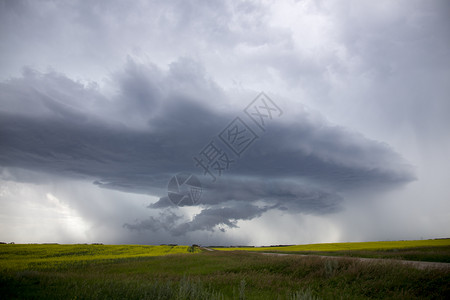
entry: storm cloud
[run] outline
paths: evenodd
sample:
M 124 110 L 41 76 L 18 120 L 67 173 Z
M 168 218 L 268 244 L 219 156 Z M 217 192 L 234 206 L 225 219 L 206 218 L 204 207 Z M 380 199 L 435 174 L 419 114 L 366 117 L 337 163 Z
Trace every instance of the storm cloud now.
M 196 167 L 193 157 L 237 115 L 242 113 L 237 110 L 218 110 L 227 100 L 223 93 L 198 63 L 184 59 L 173 63 L 166 73 L 155 66 L 140 65 L 130 60 L 113 78 L 118 91 L 109 98 L 91 84 L 84 85 L 55 72 L 41 73 L 27 69 L 21 78 L 12 79 L 2 84 L 0 92 L 3 96 L 0 132 L 4 144 L 0 153 L 0 163 L 5 167 L 22 168 L 46 172 L 61 176 L 81 176 L 92 180 L 97 186 L 136 193 L 143 193 L 161 197 L 159 201 L 148 207 L 153 209 L 173 205 L 167 198 L 167 183 L 171 177 L 183 170 L 201 175 L 203 170 Z M 343 190 L 378 186 L 382 189 L 414 180 L 414 172 L 399 155 L 386 145 L 366 138 L 362 135 L 328 123 L 319 116 L 304 111 L 290 116 L 290 120 L 276 119 L 242 157 L 236 157 L 231 167 L 217 183 L 202 175 L 205 193 L 200 204 L 204 209 L 191 221 L 182 226 L 183 230 L 210 230 L 218 225 L 235 228 L 236 220 L 252 219 L 259 216 L 269 209 L 287 210 L 293 213 L 328 213 L 339 210 L 341 199 L 339 192 Z M 162 228 L 182 235 L 182 230 L 167 223 L 175 222 L 173 218 L 163 218 L 159 222 L 153 217 L 148 221 L 126 226 L 131 229 L 140 228 Z M 184 95 L 185 90 L 201 90 L 201 97 L 193 98 Z M 252 204 L 260 200 L 268 204 L 262 208 Z

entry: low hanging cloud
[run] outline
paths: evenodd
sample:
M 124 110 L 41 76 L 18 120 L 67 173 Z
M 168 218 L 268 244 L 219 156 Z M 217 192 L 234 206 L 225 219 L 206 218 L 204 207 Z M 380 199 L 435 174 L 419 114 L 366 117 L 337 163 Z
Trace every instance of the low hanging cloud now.
M 154 232 L 161 230 L 166 231 L 175 236 L 181 236 L 193 231 L 213 231 L 218 228 L 220 231 L 225 232 L 226 228 L 237 228 L 237 222 L 240 220 L 250 220 L 259 217 L 264 213 L 270 209 L 270 207 L 260 207 L 239 201 L 232 203 L 228 203 L 228 207 L 210 207 L 203 209 L 200 213 L 195 215 L 192 220 L 186 220 L 181 216 L 176 214 L 170 209 L 166 209 L 161 212 L 157 218 L 152 216 L 147 219 L 139 221 L 133 224 L 126 223 L 123 227 L 133 230 L 150 230 Z
M 178 210 L 168 197 L 161 197 L 159 201 L 149 205 L 149 209 L 162 209 L 159 218 L 153 217 L 132 224 L 128 223 L 123 226 L 132 230 L 150 230 L 154 231 L 165 230 L 176 236 L 192 231 L 203 230 L 213 231 L 218 229 L 223 232 L 228 228 L 237 228 L 239 220 L 251 220 L 259 217 L 267 211 L 276 209 L 288 213 L 326 214 L 335 212 L 341 209 L 342 197 L 335 193 L 331 193 L 318 188 L 314 188 L 287 180 L 258 179 L 250 178 L 245 179 L 241 178 L 237 179 L 232 177 L 230 179 L 210 184 L 204 192 L 201 203 L 202 211 L 194 216 L 192 220 L 186 220 L 174 213 Z
M 202 170 L 196 167 L 192 158 L 241 111 L 237 110 L 223 110 L 230 96 L 217 85 L 198 62 L 184 58 L 171 63 L 169 70 L 164 71 L 153 65 L 145 65 L 129 60 L 121 71 L 116 72 L 112 78 L 116 91 L 113 95 L 107 95 L 94 83 L 79 83 L 57 72 L 41 73 L 27 68 L 21 78 L 12 79 L 0 85 L 0 135 L 1 139 L 0 162 L 2 167 L 27 169 L 62 176 L 84 177 L 100 187 L 159 196 L 160 200 L 148 206 L 150 210 L 164 209 L 160 216 L 123 225 L 131 230 L 163 230 L 175 235 L 183 235 L 190 231 L 234 228 L 240 220 L 250 220 L 274 209 L 295 213 L 322 214 L 335 212 L 341 209 L 343 191 L 376 187 L 381 190 L 406 183 L 415 179 L 413 169 L 386 144 L 370 140 L 359 134 L 329 123 L 313 113 L 304 110 L 289 116 L 289 107 L 285 107 L 287 117 L 274 120 L 267 131 L 214 183 L 202 175 Z M 202 211 L 191 220 L 185 220 L 174 212 L 173 204 L 167 199 L 167 181 L 180 171 L 199 174 L 202 179 L 204 191 L 200 204 Z

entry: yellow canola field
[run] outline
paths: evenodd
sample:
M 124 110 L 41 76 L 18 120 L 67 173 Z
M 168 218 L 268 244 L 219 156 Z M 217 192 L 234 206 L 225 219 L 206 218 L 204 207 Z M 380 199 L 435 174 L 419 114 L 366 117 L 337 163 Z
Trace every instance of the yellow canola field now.
M 246 251 L 281 251 L 285 252 L 298 251 L 338 251 L 361 250 L 382 250 L 395 249 L 419 247 L 442 246 L 450 246 L 450 239 L 437 239 L 433 240 L 418 240 L 396 241 L 363 242 L 341 243 L 325 243 L 315 244 L 297 245 L 277 247 L 247 247 L 238 248 L 240 247 L 222 248 L 214 248 L 215 250 L 226 251 L 235 251 L 239 250 Z
M 63 268 L 74 264 L 79 265 L 84 262 L 95 263 L 95 261 L 99 261 L 123 259 L 131 259 L 139 257 L 161 256 L 172 254 L 179 254 L 183 253 L 188 254 L 188 246 L 169 246 L 123 245 L 90 245 L 80 244 L 70 245 L 48 244 L 2 244 L 0 247 L 0 270 L 11 269 L 25 269 L 31 267 L 36 267 L 43 269 L 57 266 Z

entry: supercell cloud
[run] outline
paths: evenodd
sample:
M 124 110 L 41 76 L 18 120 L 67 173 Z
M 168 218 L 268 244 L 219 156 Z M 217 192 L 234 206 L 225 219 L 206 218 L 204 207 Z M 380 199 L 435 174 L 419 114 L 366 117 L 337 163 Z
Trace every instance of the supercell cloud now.
M 217 99 L 216 95 L 221 93 L 214 82 L 205 80 L 207 74 L 190 72 L 194 62 L 176 62 L 177 69 L 166 73 L 152 67 L 141 67 L 130 61 L 114 82 L 120 89 L 110 99 L 95 89 L 73 81 L 63 75 L 55 73 L 40 74 L 27 69 L 22 78 L 8 81 L 2 85 L 2 93 L 8 101 L 2 103 L 1 134 L 4 144 L 1 154 L 2 167 L 23 168 L 50 173 L 56 176 L 84 176 L 100 187 L 160 196 L 160 200 L 148 208 L 160 208 L 173 205 L 167 198 L 167 181 L 180 170 L 202 174 L 202 169 L 197 170 L 192 157 L 208 143 L 208 138 L 218 134 L 239 111 L 224 112 L 214 108 L 228 99 Z M 207 190 L 199 204 L 206 207 L 187 225 L 188 230 L 211 230 L 217 225 L 235 227 L 236 220 L 256 218 L 269 209 L 279 209 L 299 213 L 329 213 L 339 209 L 341 198 L 339 191 L 377 185 L 381 188 L 406 183 L 414 179 L 414 174 L 400 156 L 387 146 L 340 127 L 331 125 L 323 120 L 317 120 L 306 111 L 293 115 L 291 121 L 279 122 L 252 147 L 234 165 L 220 181 L 212 184 L 212 178 L 204 178 Z M 188 68 L 184 72 L 189 81 L 203 85 L 203 98 L 216 100 L 212 103 L 171 93 L 178 88 L 172 80 L 181 67 Z M 157 223 L 143 222 L 138 225 L 125 225 L 129 228 L 169 229 L 181 234 L 179 230 L 171 227 L 172 218 L 155 221 Z M 260 201 L 267 202 L 269 206 L 259 207 L 253 204 Z M 28 107 L 37 107 L 32 112 Z

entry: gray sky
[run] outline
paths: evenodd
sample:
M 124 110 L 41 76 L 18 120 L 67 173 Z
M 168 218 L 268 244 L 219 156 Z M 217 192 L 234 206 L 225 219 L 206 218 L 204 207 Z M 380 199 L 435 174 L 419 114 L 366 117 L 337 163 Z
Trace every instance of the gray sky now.
M 20 242 L 93 242 L 114 243 L 253 244 L 257 245 L 450 237 L 450 164 L 447 157 L 450 150 L 450 4 L 446 1 L 173 1 L 99 1 L 95 3 L 66 1 L 3 1 L 0 9 L 0 240 Z M 168 198 L 168 182 L 177 173 L 195 174 L 203 187 L 198 205 L 176 207 Z M 227 158 L 229 163 L 220 176 L 211 164 L 215 181 L 195 162 L 210 145 L 218 147 L 222 164 Z M 232 129 L 246 128 L 241 144 L 249 146 L 242 151 L 233 152 L 220 137 L 229 136 Z M 250 114 L 255 104 L 264 115 Z

